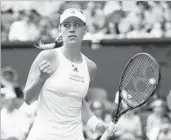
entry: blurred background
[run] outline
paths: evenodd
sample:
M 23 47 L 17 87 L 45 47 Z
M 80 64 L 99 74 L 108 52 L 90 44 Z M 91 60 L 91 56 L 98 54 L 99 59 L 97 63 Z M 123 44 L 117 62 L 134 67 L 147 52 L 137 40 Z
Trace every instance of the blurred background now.
M 1 139 L 5 140 L 10 139 L 21 140 L 25 140 L 34 120 L 36 113 L 36 102 L 29 106 L 25 105 L 23 108 L 23 90 L 30 67 L 37 54 L 41 51 L 33 46 L 39 42 L 46 43 L 53 42 L 59 37 L 58 28 L 60 15 L 66 8 L 73 7 L 82 8 L 87 18 L 88 33 L 85 35 L 82 50 L 91 59 L 96 62 L 98 69 L 96 77 L 91 85 L 88 93 L 86 99 L 94 113 L 105 123 L 109 123 L 112 117 L 110 113 L 113 108 L 116 108 L 117 103 L 119 78 L 125 65 L 130 58 L 137 53 L 142 52 L 147 52 L 156 58 L 160 65 L 162 74 L 160 86 L 151 100 L 146 105 L 123 116 L 118 123 L 120 124 L 121 128 L 112 139 L 121 140 L 171 140 L 171 107 L 169 106 L 171 93 L 171 1 L 1 1 Z M 85 140 L 98 140 L 100 134 L 91 132 L 83 123 Z

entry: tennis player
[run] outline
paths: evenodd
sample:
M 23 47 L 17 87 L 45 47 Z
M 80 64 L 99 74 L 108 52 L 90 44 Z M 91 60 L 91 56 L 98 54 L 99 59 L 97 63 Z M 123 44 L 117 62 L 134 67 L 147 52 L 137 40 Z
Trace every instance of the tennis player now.
M 82 125 L 82 121 L 90 127 L 94 131 L 99 131 L 104 132 L 107 126 L 101 122 L 91 111 L 88 104 L 84 99 L 88 91 L 90 82 L 94 79 L 97 67 L 96 68 L 96 64 L 87 57 L 81 52 L 81 47 L 83 38 L 87 31 L 86 23 L 86 19 L 82 11 L 78 9 L 73 8 L 69 8 L 64 11 L 60 18 L 60 25 L 59 29 L 63 40 L 63 46 L 59 48 L 49 49 L 41 51 L 36 58 L 33 63 L 30 69 L 27 80 L 26 85 L 24 89 L 25 97 L 25 103 L 30 104 L 36 100 L 38 100 L 38 109 L 36 118 L 29 134 L 27 140 L 84 140 L 83 133 Z

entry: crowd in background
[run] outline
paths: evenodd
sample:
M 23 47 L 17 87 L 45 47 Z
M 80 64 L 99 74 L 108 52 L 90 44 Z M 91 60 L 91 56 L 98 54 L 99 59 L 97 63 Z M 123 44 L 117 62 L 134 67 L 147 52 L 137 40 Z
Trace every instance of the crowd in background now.
M 59 14 L 65 9 L 69 7 L 77 7 L 83 9 L 84 12 L 87 18 L 88 33 L 86 34 L 85 39 L 90 39 L 95 38 L 102 39 L 107 38 L 111 39 L 113 38 L 117 39 L 128 38 L 154 38 L 171 37 L 171 3 L 167 1 L 136 1 L 131 5 L 123 1 L 107 1 L 71 2 L 67 1 L 55 2 L 50 2 L 44 6 L 42 2 L 32 2 L 32 6 L 28 7 L 31 2 L 25 2 L 26 7 L 24 10 L 23 6 L 16 2 L 14 8 L 14 3 L 11 1 L 1 3 L 1 38 L 2 42 L 15 41 L 19 41 L 23 42 L 27 41 L 48 40 L 57 38 L 59 34 L 57 28 L 59 24 Z M 10 67 L 2 68 L 1 77 L 1 140 L 25 140 L 32 125 L 36 112 L 37 102 L 36 102 L 29 106 L 23 103 L 24 99 L 23 98 L 22 86 L 18 82 L 18 75 L 17 71 Z M 118 123 L 120 128 L 111 139 L 112 140 L 170 140 L 171 136 L 171 109 L 169 109 L 165 99 L 159 98 L 156 93 L 151 100 L 144 106 L 132 111 L 121 117 Z M 87 96 L 87 100 L 93 112 L 106 124 L 110 122 L 112 118 L 111 111 L 116 109 L 117 103 L 118 93 L 115 94 L 115 103 L 108 99 L 108 94 L 104 89 L 98 88 L 90 88 Z M 94 133 L 83 124 L 85 140 L 98 140 L 101 134 Z M 126 104 L 123 103 L 123 107 L 126 108 Z M 49 9 L 48 5 L 53 7 Z
M 171 37 L 171 2 L 167 1 L 132 1 L 128 2 L 122 1 L 98 1 L 80 2 L 72 2 L 66 1 L 62 2 L 61 1 L 57 2 L 46 2 L 46 7 L 43 2 L 25 2 L 21 3 L 6 2 L 2 2 L 1 7 L 1 13 L 2 17 L 1 26 L 1 38 L 3 42 L 10 41 L 27 41 L 44 40 L 53 39 L 58 37 L 58 32 L 57 28 L 59 24 L 59 16 L 63 10 L 69 7 L 75 7 L 83 9 L 84 12 L 87 18 L 87 22 L 88 32 L 85 37 L 85 39 L 90 39 L 94 37 L 99 39 L 108 38 L 152 38 Z
M 170 140 L 171 136 L 171 106 L 170 109 L 167 103 L 166 99 L 162 98 L 156 93 L 145 105 L 141 107 L 127 113 L 120 118 L 117 124 L 118 125 L 118 129 L 114 136 L 109 140 Z M 36 111 L 38 106 L 38 102 L 36 101 L 30 105 L 27 105 L 24 101 L 22 87 L 18 82 L 19 75 L 16 70 L 11 67 L 3 67 L 1 75 L 1 117 L 1 140 L 25 140 L 33 123 L 34 119 L 36 115 Z M 104 88 L 97 87 L 90 88 L 86 97 L 87 102 L 89 103 L 90 107 L 93 112 L 103 123 L 108 124 L 110 123 L 114 114 L 113 111 L 116 110 L 118 102 L 118 91 L 114 96 L 114 103 L 109 99 L 107 91 Z M 84 132 L 85 140 L 98 140 L 102 134 L 94 133 L 94 132 L 88 128 L 86 124 L 83 124 L 83 128 Z M 128 107 L 123 101 L 122 104 L 123 109 L 126 109 Z M 171 91 L 167 94 L 171 95 Z

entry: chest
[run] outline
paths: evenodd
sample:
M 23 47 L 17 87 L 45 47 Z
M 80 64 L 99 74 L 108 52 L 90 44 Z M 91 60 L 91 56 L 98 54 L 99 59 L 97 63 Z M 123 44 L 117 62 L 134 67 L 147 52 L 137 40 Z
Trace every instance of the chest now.
M 78 64 L 79 65 L 75 64 L 73 65 L 69 63 L 60 63 L 59 67 L 58 68 L 51 77 L 47 80 L 45 84 L 46 88 L 47 88 L 54 91 L 58 94 L 60 94 L 66 96 L 74 96 L 84 98 L 87 93 L 89 86 L 90 79 L 89 77 L 89 73 L 87 67 L 88 66 L 84 63 Z

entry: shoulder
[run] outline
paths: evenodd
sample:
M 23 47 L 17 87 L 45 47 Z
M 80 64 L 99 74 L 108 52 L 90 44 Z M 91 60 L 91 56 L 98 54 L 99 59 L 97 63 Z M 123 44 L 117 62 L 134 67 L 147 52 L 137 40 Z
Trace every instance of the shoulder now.
M 10 27 L 10 30 L 15 29 L 17 28 L 17 30 L 19 26 L 20 27 L 23 25 L 18 21 L 16 21 L 12 23 Z
M 39 53 L 37 57 L 38 59 L 43 60 L 53 61 L 54 60 L 58 57 L 55 49 L 47 49 L 49 50 L 44 50 L 40 52 Z
M 58 60 L 58 56 L 55 49 L 49 49 L 47 50 L 43 50 L 40 52 L 39 53 L 35 59 L 32 65 L 33 68 L 37 69 L 37 68 L 41 62 L 45 60 L 49 62 L 53 65 L 53 69 L 56 70 L 56 68 L 57 68 L 59 63 Z
M 97 66 L 95 62 L 90 59 L 86 56 L 84 55 L 89 69 L 92 70 L 96 70 L 97 68 Z
M 97 66 L 95 62 L 90 59 L 86 56 L 84 54 L 87 64 L 90 77 L 91 82 L 94 78 L 96 74 L 97 68 Z

